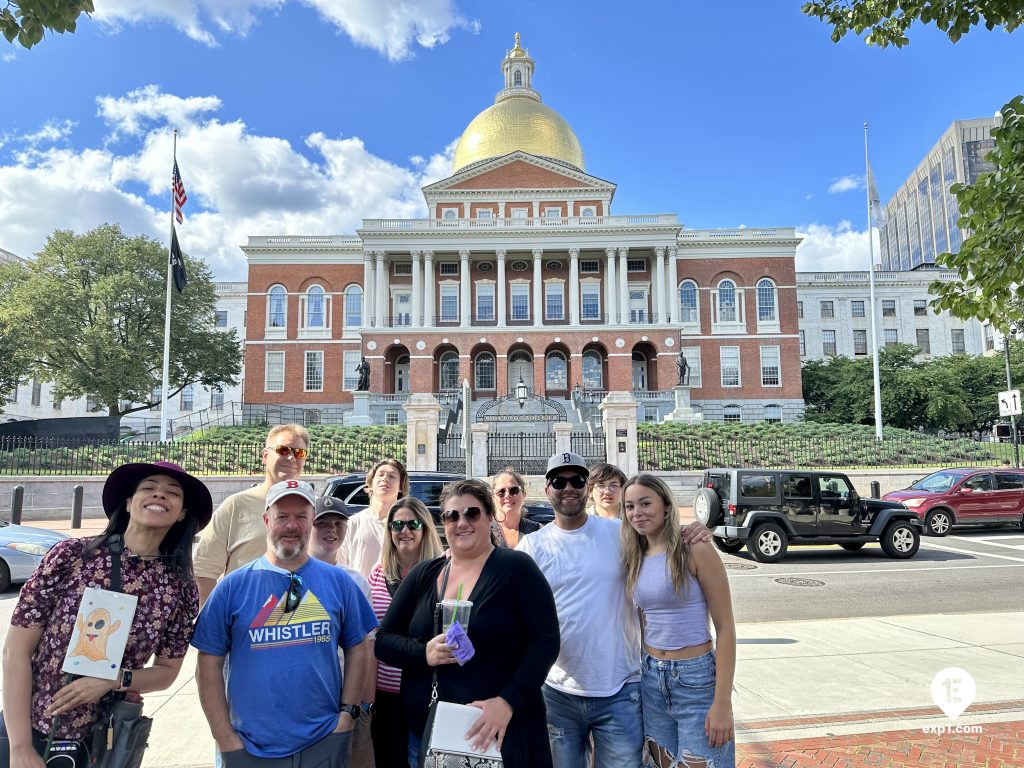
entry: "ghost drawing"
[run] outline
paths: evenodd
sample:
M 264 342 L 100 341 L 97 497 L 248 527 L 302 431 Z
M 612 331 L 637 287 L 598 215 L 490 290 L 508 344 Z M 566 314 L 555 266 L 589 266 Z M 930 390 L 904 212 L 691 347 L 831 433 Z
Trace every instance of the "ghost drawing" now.
M 84 619 L 81 613 L 76 618 L 76 627 L 79 633 L 78 641 L 70 656 L 83 656 L 93 661 L 107 660 L 107 653 L 106 649 L 109 638 L 122 625 L 119 620 L 112 623 L 109 611 L 104 608 L 97 608 L 88 614 Z

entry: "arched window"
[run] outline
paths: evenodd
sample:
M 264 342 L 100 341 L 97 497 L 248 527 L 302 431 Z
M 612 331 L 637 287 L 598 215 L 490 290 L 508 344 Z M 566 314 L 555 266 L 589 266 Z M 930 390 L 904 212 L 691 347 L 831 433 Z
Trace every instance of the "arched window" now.
M 492 390 L 496 388 L 496 373 L 495 358 L 493 354 L 489 352 L 483 352 L 477 355 L 474 365 L 474 388 L 480 390 Z
M 733 281 L 727 279 L 721 281 L 718 286 L 718 322 L 723 323 L 733 323 L 737 322 L 737 311 L 736 286 Z
M 698 299 L 698 295 L 696 283 L 690 279 L 682 282 L 679 289 L 680 315 L 680 322 L 685 323 L 699 323 Z
M 775 322 L 777 319 L 776 304 L 776 287 L 774 282 L 767 278 L 763 278 L 757 282 L 757 295 L 758 317 L 758 322 Z
M 324 289 L 318 285 L 313 285 L 306 291 L 305 321 L 304 328 L 325 328 L 324 300 Z
M 448 351 L 441 355 L 439 366 L 439 387 L 441 391 L 458 389 L 459 385 L 459 369 L 458 354 L 452 351 Z
M 599 390 L 603 389 L 603 365 L 601 356 L 596 350 L 587 350 L 582 357 L 582 385 L 585 390 Z
M 742 411 L 740 405 L 732 405 L 726 405 L 723 410 L 723 420 L 727 422 L 742 422 Z
M 547 389 L 558 390 L 568 390 L 567 377 L 567 366 L 565 356 L 560 352 L 552 352 L 547 355 L 545 362 L 545 380 Z
M 444 210 L 443 217 L 445 219 L 453 219 L 457 218 L 457 213 L 455 209 L 450 208 Z
M 282 329 L 286 327 L 286 316 L 287 294 L 283 286 L 279 285 L 274 285 L 268 293 L 268 313 L 267 328 L 280 328 Z
M 363 292 L 361 286 L 357 285 L 350 285 L 345 292 L 345 327 L 357 327 L 362 325 L 363 305 Z
M 513 86 L 522 86 L 523 82 L 522 81 L 522 71 L 516 70 L 513 76 Z

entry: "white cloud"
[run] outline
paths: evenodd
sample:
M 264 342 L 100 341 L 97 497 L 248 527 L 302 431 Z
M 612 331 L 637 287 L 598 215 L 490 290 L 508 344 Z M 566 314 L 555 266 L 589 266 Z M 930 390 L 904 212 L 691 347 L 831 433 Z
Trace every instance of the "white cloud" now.
M 865 182 L 865 177 L 856 175 L 848 175 L 833 180 L 828 189 L 828 194 L 836 194 L 864 188 Z
M 104 96 L 97 99 L 99 116 L 112 128 L 114 138 L 124 135 L 138 136 L 146 129 L 156 123 L 164 122 L 173 127 L 181 128 L 192 124 L 194 118 L 204 113 L 218 111 L 222 103 L 215 97 L 195 97 L 183 98 L 170 94 L 162 93 L 157 85 L 148 85 L 132 91 L 122 97 Z
M 801 272 L 844 271 L 867 271 L 870 261 L 867 231 L 854 230 L 849 220 L 843 220 L 836 226 L 814 223 L 796 226 L 796 234 L 803 239 L 796 251 L 796 269 Z M 877 234 L 875 230 L 874 260 L 877 264 L 881 260 Z
M 12 50 L 6 51 L 0 56 L 0 61 L 5 62 L 10 62 L 15 61 L 17 57 L 15 52 Z
M 154 21 L 169 23 L 192 39 L 211 46 L 217 45 L 217 39 L 208 27 L 212 25 L 221 32 L 245 36 L 256 22 L 259 14 L 269 9 L 275 10 L 284 5 L 284 0 L 177 0 L 170 2 L 163 0 L 106 0 L 98 5 L 92 17 L 114 31 L 118 31 L 122 25 Z

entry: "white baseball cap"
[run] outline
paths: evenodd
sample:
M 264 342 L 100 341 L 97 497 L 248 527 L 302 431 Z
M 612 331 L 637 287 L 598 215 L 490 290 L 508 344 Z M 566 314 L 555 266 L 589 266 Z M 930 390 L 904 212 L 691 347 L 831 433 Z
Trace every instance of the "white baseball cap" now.
M 548 460 L 546 473 L 545 477 L 549 479 L 552 474 L 562 469 L 569 468 L 577 470 L 578 474 L 588 478 L 589 470 L 584 459 L 580 455 L 570 452 L 561 452 L 555 454 Z
M 286 480 L 275 484 L 268 490 L 265 509 L 269 509 L 273 505 L 283 498 L 291 495 L 299 496 L 308 501 L 310 505 L 315 505 L 314 487 L 309 483 L 299 480 Z

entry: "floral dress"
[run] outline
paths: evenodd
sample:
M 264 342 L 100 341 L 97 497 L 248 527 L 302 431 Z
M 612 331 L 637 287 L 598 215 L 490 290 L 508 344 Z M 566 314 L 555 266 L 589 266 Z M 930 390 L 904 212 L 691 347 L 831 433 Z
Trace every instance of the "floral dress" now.
M 43 630 L 32 658 L 31 724 L 34 729 L 45 734 L 50 731 L 50 719 L 46 714 L 56 692 L 64 686 L 64 674 L 61 670 L 84 591 L 88 586 L 110 590 L 111 554 L 106 546 L 83 558 L 88 539 L 68 539 L 55 544 L 23 587 L 12 620 L 12 626 Z M 127 669 L 140 670 L 153 655 L 166 659 L 183 659 L 188 649 L 198 608 L 198 592 L 194 579 L 177 571 L 167 558 L 141 559 L 125 547 L 121 566 L 122 592 L 138 596 L 138 602 L 122 664 Z M 87 704 L 61 715 L 55 738 L 82 739 L 99 717 L 98 704 Z

